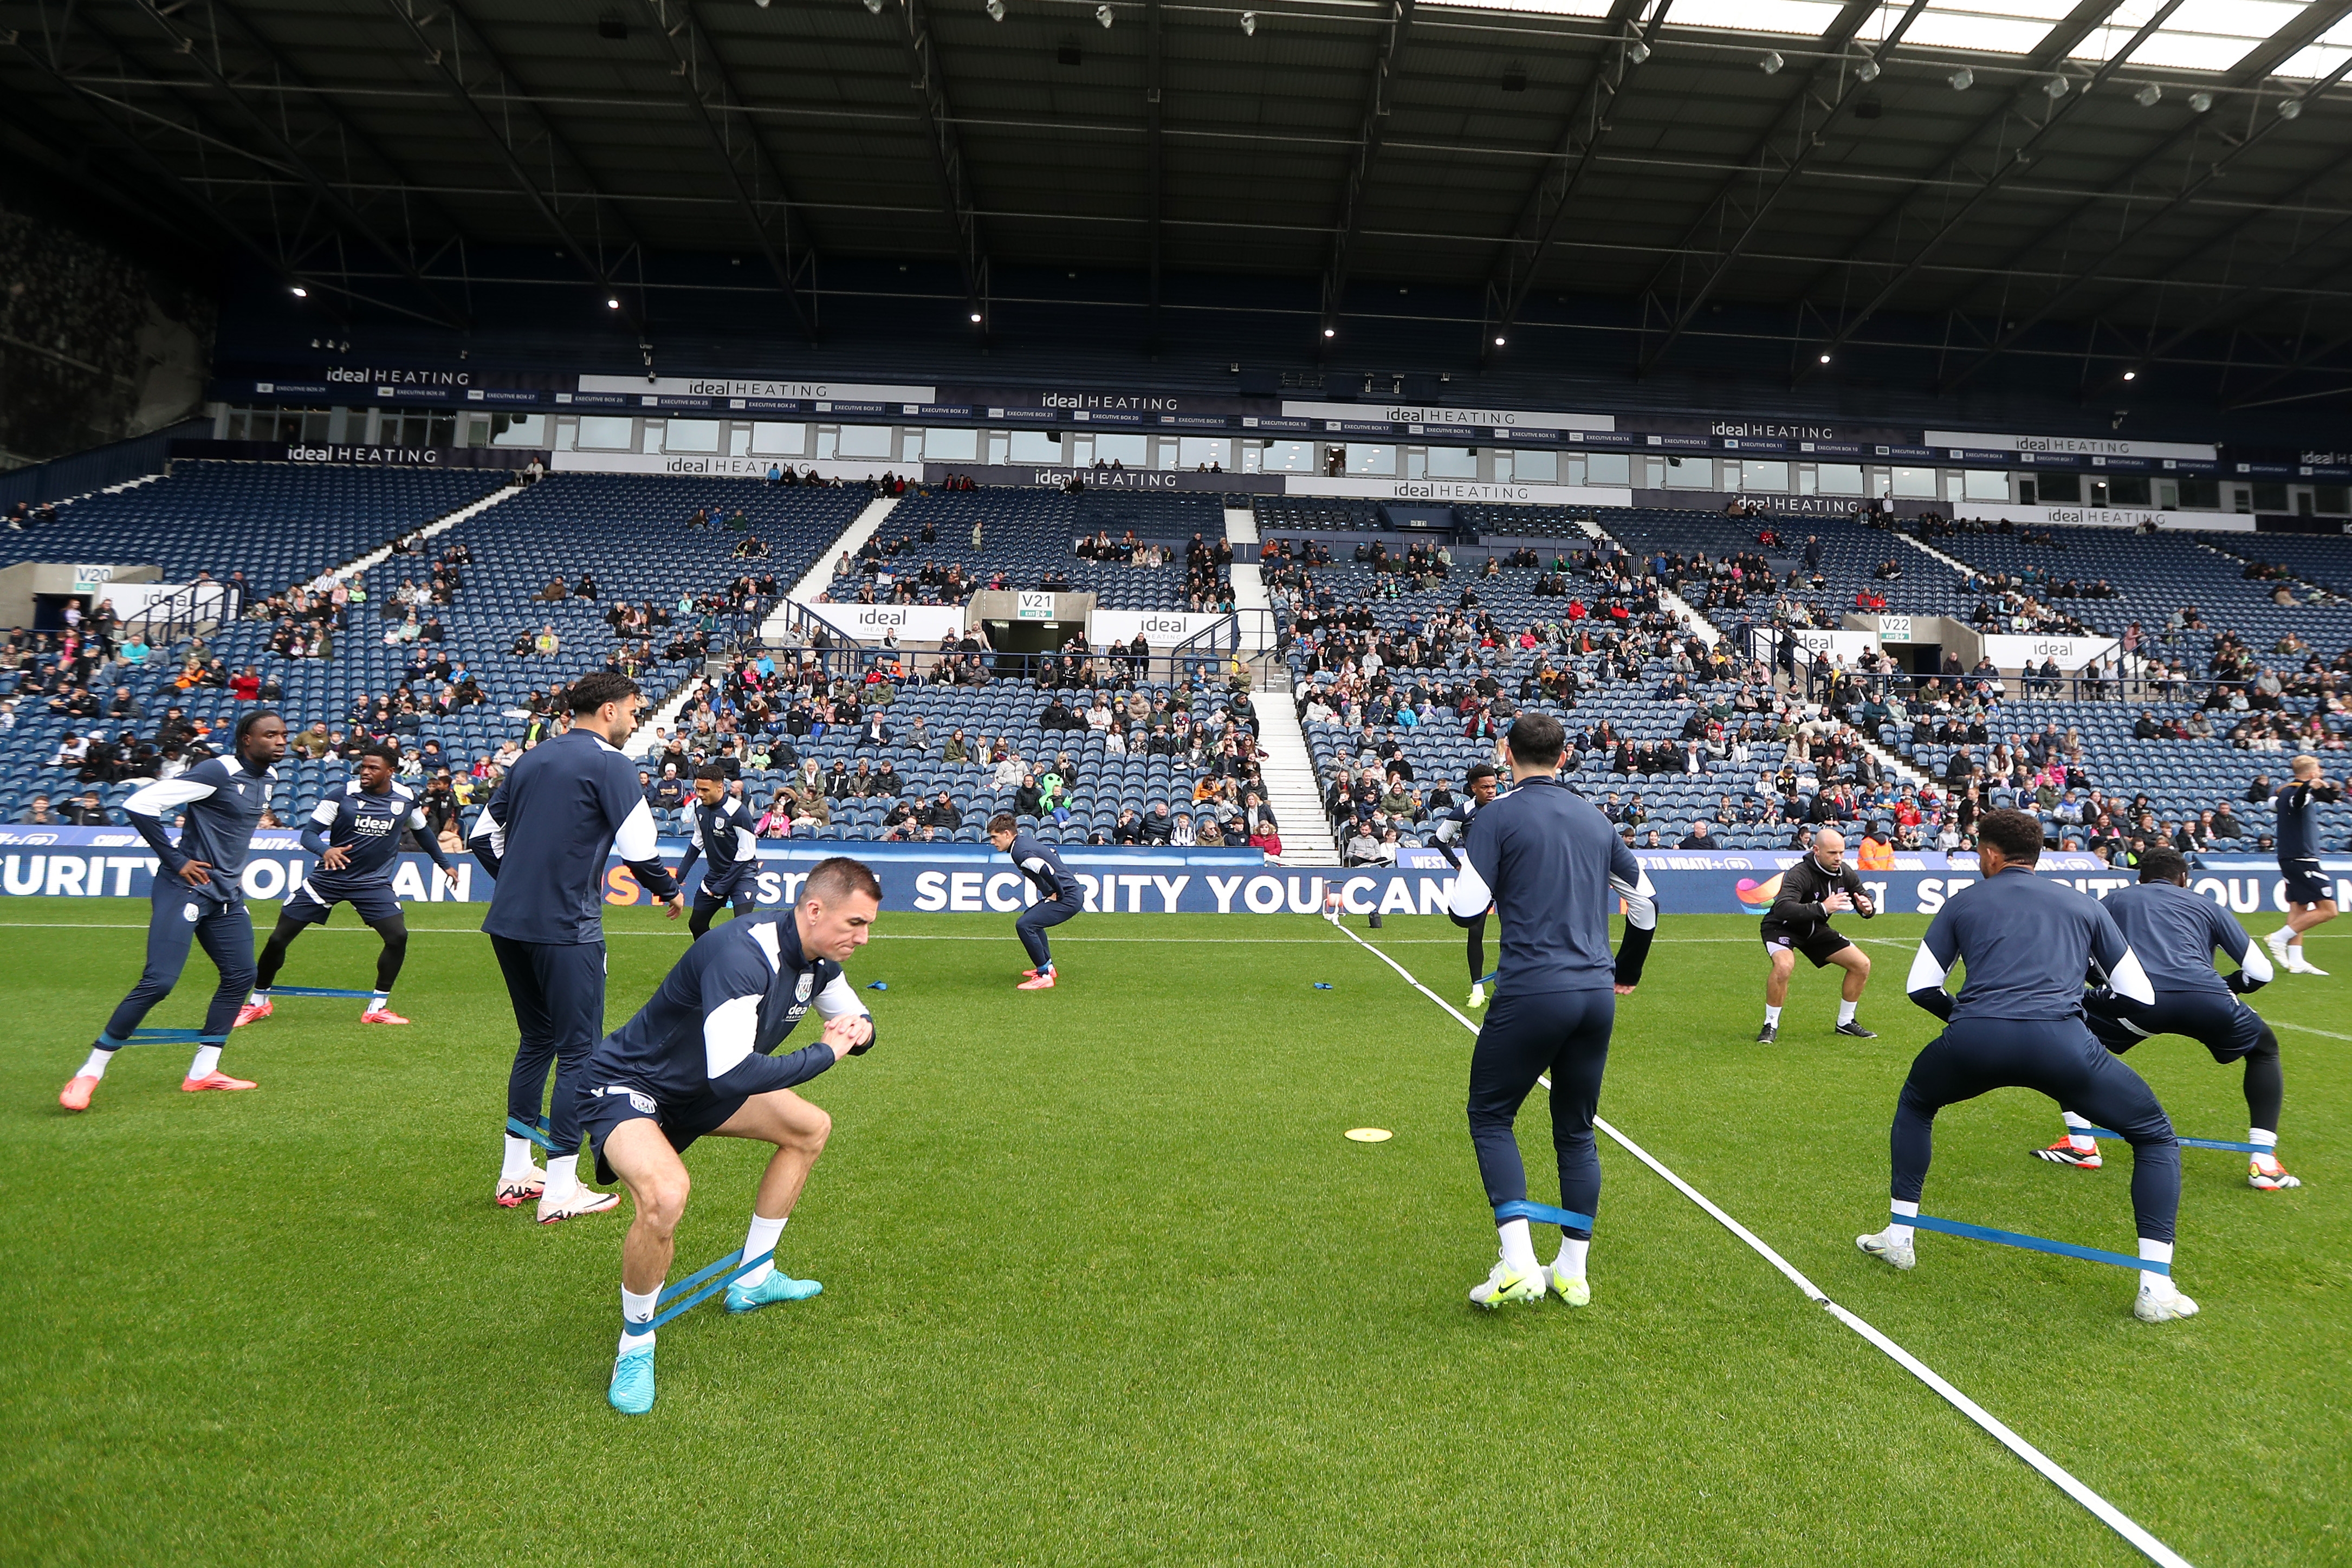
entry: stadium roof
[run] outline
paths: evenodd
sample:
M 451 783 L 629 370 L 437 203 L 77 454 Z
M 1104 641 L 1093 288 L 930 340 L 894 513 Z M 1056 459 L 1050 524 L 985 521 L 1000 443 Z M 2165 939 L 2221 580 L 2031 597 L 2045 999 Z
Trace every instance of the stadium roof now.
M 1801 377 L 1883 316 L 1943 321 L 1935 383 L 1947 391 L 2057 322 L 2105 355 L 2288 366 L 2328 358 L 2352 327 L 2352 0 L 1274 0 L 1259 7 L 1160 0 L 0 0 L 11 143 L 206 247 L 430 318 L 454 316 L 452 280 L 497 247 L 554 247 L 581 280 L 618 296 L 636 250 L 739 253 L 810 320 L 815 286 L 846 264 L 883 258 L 948 264 L 979 317 L 996 267 L 1120 272 L 1150 281 L 1175 273 L 1320 279 L 1321 326 L 1335 334 L 1367 289 L 1439 285 L 1484 298 L 1481 342 L 1504 341 L 1530 303 L 1572 294 L 1639 309 L 1643 368 L 1692 356 L 1715 306 L 1769 307 Z

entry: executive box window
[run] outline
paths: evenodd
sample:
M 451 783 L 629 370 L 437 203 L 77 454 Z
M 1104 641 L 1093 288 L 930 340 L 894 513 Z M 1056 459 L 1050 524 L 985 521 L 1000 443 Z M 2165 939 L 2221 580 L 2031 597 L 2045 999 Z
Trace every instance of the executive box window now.
M 2039 498 L 2042 504 L 2081 504 L 2084 500 L 2080 474 L 2053 471 L 2037 475 Z
M 751 451 L 757 456 L 800 457 L 807 451 L 808 427 L 805 424 L 759 422 L 752 425 Z
M 661 449 L 667 453 L 700 455 L 718 453 L 720 426 L 717 421 L 667 420 Z
M 489 416 L 489 445 L 496 447 L 542 447 L 547 445 L 549 416 L 541 414 L 501 414 Z

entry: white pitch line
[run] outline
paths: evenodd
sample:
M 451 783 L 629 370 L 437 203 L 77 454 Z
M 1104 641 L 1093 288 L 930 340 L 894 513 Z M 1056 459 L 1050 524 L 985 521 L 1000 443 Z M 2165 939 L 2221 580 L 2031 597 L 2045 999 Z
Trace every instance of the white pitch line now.
M 2264 1020 L 2277 1026 L 2285 1027 L 2339 1040 L 2352 1040 L 2352 1035 L 2332 1031 L 2274 1018 Z
M 1904 1368 L 2155 1563 L 2166 1568 L 2193 1568 L 2190 1563 L 1884 1333 L 1831 1299 L 1782 1256 L 1609 1122 L 1596 1116 L 1595 1127 L 1670 1184 L 1779 1270 L 1804 1294 Z M 1409 984 L 1475 1035 L 1478 1027 L 1381 950 L 1343 925 L 1333 922 L 1341 932 L 1391 966 Z

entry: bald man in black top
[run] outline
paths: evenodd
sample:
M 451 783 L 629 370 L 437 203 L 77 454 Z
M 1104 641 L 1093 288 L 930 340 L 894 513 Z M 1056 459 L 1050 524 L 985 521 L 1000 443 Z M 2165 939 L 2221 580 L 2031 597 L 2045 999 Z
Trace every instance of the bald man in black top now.
M 1872 967 L 1867 953 L 1829 925 L 1831 916 L 1851 910 L 1868 920 L 1877 912 L 1856 871 L 1844 858 L 1845 840 L 1836 829 L 1824 827 L 1815 836 L 1810 853 L 1783 873 L 1778 893 L 1763 918 L 1760 931 L 1770 962 L 1765 1022 L 1757 1037 L 1758 1043 L 1773 1043 L 1797 957 L 1801 952 L 1817 968 L 1833 965 L 1844 970 L 1836 1033 L 1860 1038 L 1877 1037 L 1855 1020 L 1855 1013 Z

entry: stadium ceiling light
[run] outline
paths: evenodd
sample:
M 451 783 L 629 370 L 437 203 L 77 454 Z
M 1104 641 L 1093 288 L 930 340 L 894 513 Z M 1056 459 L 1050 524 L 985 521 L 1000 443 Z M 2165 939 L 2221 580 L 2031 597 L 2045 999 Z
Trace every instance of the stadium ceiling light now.
M 2278 104 L 2277 112 L 2280 118 L 2289 121 L 2297 120 L 2303 111 L 2303 103 L 2301 98 L 2284 100 Z
M 2200 114 L 2208 111 L 2212 107 L 2213 100 L 2211 93 L 2200 91 L 2190 95 L 2188 100 L 2189 105 L 2193 112 Z
M 1650 57 L 1652 52 L 1646 43 L 1636 38 L 1626 50 L 1626 58 L 1633 64 L 1637 66 L 1646 61 Z
M 1002 22 L 1006 13 L 1003 0 L 988 0 L 984 9 L 992 21 Z
M 608 310 L 618 310 L 621 307 L 621 302 L 615 295 L 614 297 L 609 297 L 605 302 Z
M 2127 370 L 2123 373 L 2122 379 L 2127 382 L 2137 379 L 2137 370 Z
M 1827 364 L 1831 363 L 1832 357 L 1829 353 L 1825 353 L 1819 355 L 1819 363 Z
M 2071 89 L 2071 84 L 2066 78 L 2058 74 L 2043 84 L 2042 89 L 2053 100 L 2062 98 Z
M 1322 331 L 1323 338 L 1329 339 L 1336 337 L 1336 328 L 1327 326 Z
M 290 284 L 290 291 L 293 297 L 300 300 L 308 297 L 308 289 L 299 283 Z
M 970 313 L 969 319 L 972 323 L 977 324 L 983 321 L 982 312 L 975 310 Z
M 1493 341 L 1494 346 L 1498 347 L 1506 346 L 1506 338 L 1501 335 L 1496 335 Z
M 1109 5 L 1101 5 L 1096 8 L 1095 16 L 1099 25 L 1106 29 L 1110 28 L 1115 21 L 1115 13 Z
M 1258 21 L 1257 14 L 1253 11 L 1244 11 L 1240 17 L 1240 26 L 1245 36 L 1254 36 Z
M 878 15 L 881 8 L 882 0 L 862 0 L 866 9 L 871 14 Z
M 2141 87 L 2134 95 L 2134 101 L 2143 108 L 2152 107 L 2161 100 L 2162 91 L 2160 84 L 2149 82 Z
M 1881 68 L 1875 60 L 1866 58 L 1857 68 L 1856 74 L 1859 80 L 1864 83 L 1874 81 L 1881 74 Z
M 1950 74 L 1946 79 L 1954 91 L 1968 91 L 1972 86 L 1975 79 L 1972 71 L 1969 68 L 1962 67 Z
M 1768 51 L 1757 60 L 1758 68 L 1768 76 L 1774 75 L 1783 68 L 1786 60 L 1776 51 Z

